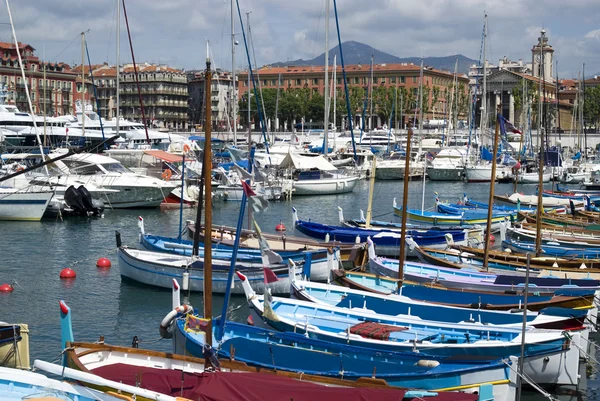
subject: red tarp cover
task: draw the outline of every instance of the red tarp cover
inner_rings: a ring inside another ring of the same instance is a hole
[[[350,327],[350,333],[359,335],[363,337],[381,340],[389,340],[390,333],[394,332],[403,331],[408,329],[407,327],[403,327],[395,326],[372,322],[365,321]]]
[[[152,156],[164,161],[172,163],[181,163],[183,160],[182,156],[177,155],[161,150],[145,150],[144,153]]]
[[[93,373],[103,378],[130,385],[136,385],[136,379],[141,382],[140,387],[176,397],[182,397],[197,401],[333,401],[337,400],[350,401],[401,401],[405,393],[405,390],[366,388],[349,388],[329,387],[269,374],[220,372],[193,374],[179,371],[158,369],[146,367],[139,367],[123,364],[115,364],[91,370]],[[478,399],[476,395],[460,393],[439,393],[434,397],[426,397],[431,401],[474,401]]]

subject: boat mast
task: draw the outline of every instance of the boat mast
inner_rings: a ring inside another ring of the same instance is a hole
[[[410,165],[410,157],[406,156],[405,159],[405,167],[403,189],[403,201],[402,205],[401,228],[400,245],[399,243],[400,251],[399,257],[398,282],[398,292],[399,294],[402,286],[405,255],[406,233],[408,203],[408,184]],[[410,127],[407,133],[407,141],[406,150],[407,154],[410,154],[413,131]]]
[[[366,219],[365,224],[365,228],[370,228],[371,224],[372,212],[372,201],[374,190],[375,179],[376,171],[376,157],[372,157],[372,166],[370,180],[368,201]]]
[[[585,120],[585,112],[584,112],[586,92],[585,77],[585,63],[583,63],[582,70],[582,92],[581,113],[582,117],[581,122],[583,132],[584,144],[585,149],[584,150],[585,162],[586,164],[588,159],[587,154],[587,134]]]
[[[39,147],[40,153],[43,161],[44,157],[44,153],[41,139],[38,132],[37,125],[29,91],[28,85],[22,60],[20,52],[19,43],[17,39],[11,12],[10,7],[9,0],[6,0],[7,9],[13,37],[18,58],[19,65],[27,99],[29,108],[31,115],[34,130]],[[47,175],[48,174],[48,170],[46,166],[44,166]]]
[[[249,67],[248,74],[248,98],[247,102],[248,106],[247,116],[248,120],[248,138],[247,145],[249,150],[252,143],[252,135],[250,119],[251,119],[251,102],[250,98],[251,94],[251,77],[252,67],[249,56],[248,58],[248,69]],[[250,18],[249,18],[251,11],[246,13],[247,19],[247,27],[248,33],[250,28]]]
[[[369,118],[369,131],[372,131],[372,127],[373,123],[372,119],[373,115],[373,89],[374,91],[373,82],[373,76],[374,60],[374,56],[372,53],[371,58],[371,62],[370,83],[370,92],[371,90],[370,97]]]
[[[419,156],[422,150],[423,132],[423,102],[424,76],[423,69],[424,67],[423,62],[423,58],[421,58],[420,71],[419,97],[419,133],[420,137]],[[421,211],[424,212],[425,186],[425,165],[423,171],[422,197],[422,204]],[[406,153],[406,159],[411,157],[410,153]]]
[[[82,59],[81,68],[81,94],[82,116],[82,127],[81,125],[82,132],[82,136],[85,136],[85,119],[86,115],[85,94],[85,76],[84,72],[85,66],[84,58],[85,44],[85,32],[81,32],[81,61]]]
[[[231,109],[233,124],[233,138],[234,146],[237,146],[237,107],[236,84],[235,57],[235,44],[236,46],[235,36],[234,11],[233,0],[231,0],[231,36],[232,58],[232,95],[231,93],[232,105]]]
[[[543,50],[545,35],[545,30],[542,30],[540,40],[540,51],[541,55],[540,59],[539,82],[538,97],[539,95],[538,108],[538,141],[540,141],[539,152],[539,174],[537,200],[536,221],[536,242],[535,244],[536,256],[540,256],[541,250],[541,224],[543,208],[543,182],[544,156],[545,150],[544,141],[544,137],[542,133],[542,125],[541,125],[543,110],[542,104],[543,100],[542,95],[542,85],[546,83],[543,82],[544,68]],[[547,130],[546,125],[543,129]]]
[[[330,4],[330,0],[326,0],[325,15],[325,69],[324,92],[324,128],[323,153],[326,157],[328,153],[328,135],[329,113],[329,72],[328,74],[329,66],[329,22]]]
[[[480,149],[483,138],[485,134],[487,126],[487,56],[486,52],[487,30],[487,13],[485,13],[484,16],[483,49],[483,74],[482,97],[481,108],[480,125],[481,139],[478,143],[478,149]]]
[[[483,267],[487,272],[488,268],[488,264],[492,219],[494,196],[494,191],[496,172],[496,168],[497,162],[495,156],[492,159],[491,179],[487,213],[487,220],[485,238]],[[498,105],[497,110],[497,115],[495,127],[495,132],[493,144],[493,156],[497,153],[498,149],[499,135],[499,118],[501,110],[501,105]]]
[[[204,240],[203,278],[204,286],[203,297],[204,295],[204,317],[207,321],[208,326],[206,330],[206,343],[212,346],[212,234],[212,196],[211,173],[211,142],[211,128],[212,124],[211,119],[211,79],[212,75],[208,41],[207,42],[206,62],[205,85],[206,107],[205,141],[204,148],[203,167],[205,192],[204,201],[205,205]],[[201,228],[197,226],[196,228],[197,232]]]
[[[332,115],[334,131],[338,130],[337,129],[336,120],[336,103],[337,89],[336,70],[337,66],[336,65],[336,56],[334,53],[333,66],[333,76],[332,80],[333,84],[332,83],[333,89],[333,117]]]
[[[117,0],[117,13],[116,42],[116,108],[115,112],[116,120],[116,135],[119,135],[120,127],[120,96],[119,92],[120,84],[120,0]]]
[[[44,62],[43,67],[43,103],[44,125],[43,129],[44,141],[44,146],[48,145],[47,144],[47,124],[46,115],[47,111],[46,104],[46,68],[47,64],[48,63]],[[67,140],[68,142],[68,137]]]

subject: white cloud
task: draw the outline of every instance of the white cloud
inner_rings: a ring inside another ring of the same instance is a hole
[[[596,0],[539,0],[535,3],[529,0],[431,0],[427,1],[371,0],[346,0],[337,2],[342,41],[355,40],[398,56],[441,56],[461,53],[473,58],[479,58],[484,9],[489,19],[488,58],[493,62],[504,56],[529,60],[531,47],[536,43],[541,27],[545,27],[560,63],[560,69],[567,73],[576,72],[583,62],[600,72],[600,30],[597,22],[600,18],[600,3]],[[230,0],[126,0],[137,61],[168,61],[176,67],[203,68],[203,51],[205,39],[210,39],[215,59],[222,68],[230,68]],[[13,0],[12,9],[19,40],[29,43],[37,49],[41,58],[44,47],[47,58],[59,57],[59,61],[78,62],[81,58],[77,36],[81,31],[91,29],[87,37],[93,62],[114,62],[116,0],[51,0]],[[245,26],[246,12],[250,11],[254,49],[259,65],[282,60],[313,57],[322,53],[324,45],[324,0],[283,1],[279,0],[239,0]],[[236,59],[239,66],[247,64],[237,9],[234,9],[238,45]],[[124,21],[122,17],[122,61],[130,59]],[[334,14],[331,6],[331,48],[337,44]],[[9,26],[0,25],[0,40],[11,41]],[[0,21],[7,22],[6,11],[0,10]]]

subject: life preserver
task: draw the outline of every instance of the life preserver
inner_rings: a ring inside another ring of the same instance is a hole
[[[191,149],[189,145],[188,144],[184,144],[183,149],[184,153],[188,153]]]
[[[169,181],[171,179],[172,175],[172,171],[169,169],[165,169],[162,174],[162,178],[167,181]]]
[[[193,307],[190,305],[180,305],[168,313],[163,319],[160,324],[159,332],[162,338],[172,338],[173,333],[170,329],[172,323],[178,315],[193,312]]]

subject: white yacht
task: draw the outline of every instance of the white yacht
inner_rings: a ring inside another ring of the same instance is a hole
[[[77,187],[83,185],[94,197],[103,201],[107,208],[155,207],[160,205],[164,200],[179,184],[173,181],[164,181],[160,179],[133,173],[122,165],[118,160],[98,154],[81,153],[71,155],[48,165],[50,176],[41,171],[32,174],[28,177],[32,186],[40,190],[45,189],[53,189],[58,194],[63,194],[70,185]],[[23,158],[23,155],[4,155],[4,157]],[[27,159],[31,160],[39,157],[39,155],[27,155]],[[49,157],[56,157],[61,151],[49,153]]]
[[[427,170],[427,174],[430,180],[437,181],[460,181],[463,179],[467,150],[462,148],[444,148],[428,163]]]
[[[359,147],[373,150],[374,149],[378,151],[387,150],[388,147],[393,148],[396,144],[396,136],[392,130],[381,130],[375,129],[375,130],[363,132],[357,144]]]

